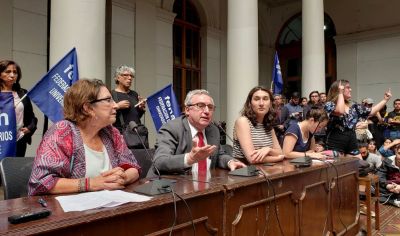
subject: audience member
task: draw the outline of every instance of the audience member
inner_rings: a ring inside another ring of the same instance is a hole
[[[375,116],[369,116],[368,119],[368,128],[373,136],[373,140],[376,142],[376,146],[379,147],[383,144],[385,138],[384,135],[385,130],[387,127],[387,123],[386,123],[384,118],[386,113],[387,106],[386,105],[378,112],[377,112]]]
[[[314,133],[320,130],[326,126],[328,122],[328,117],[326,112],[323,108],[313,107],[306,113],[306,119],[298,123],[290,125],[286,131],[283,146],[283,151],[285,158],[295,158],[302,157],[306,155],[311,157],[320,159],[325,156],[319,152],[323,150],[319,150],[317,149],[314,137]]]
[[[220,145],[220,136],[218,128],[212,122],[215,107],[214,102],[207,90],[193,90],[188,93],[185,99],[185,106],[184,115],[168,122],[161,127],[157,136],[155,156],[154,157],[154,164],[161,173],[182,173],[188,170],[199,173],[204,172],[212,168],[218,167],[233,170],[246,166],[243,163],[233,158],[224,151]],[[153,167],[148,176],[154,175],[157,171]]]
[[[381,166],[378,170],[377,175],[378,173],[379,179],[381,197],[380,202],[388,203],[395,206],[400,207],[400,146],[395,147],[395,155],[389,157],[384,159]]]
[[[390,130],[390,134],[389,134],[391,139],[400,139],[400,99],[398,98],[394,100],[393,104],[394,110],[388,113],[387,117]]]
[[[327,101],[327,96],[325,92],[320,92],[319,94],[320,98],[320,102],[323,107]]]
[[[369,117],[367,115],[374,115],[385,105],[392,95],[390,89],[384,94],[384,99],[380,102],[371,108],[362,106],[361,104],[353,103],[351,101],[351,90],[350,83],[346,80],[338,80],[333,83],[330,88],[328,94],[328,101],[325,105],[325,109],[329,116],[329,120],[327,128],[326,147],[329,149],[335,150],[345,154],[356,155],[361,158],[359,154],[355,130],[355,126],[360,119]]]
[[[360,143],[359,146],[359,151],[363,160],[368,162],[370,166],[370,171],[371,173],[375,173],[377,169],[381,166],[382,162],[381,157],[375,154],[369,152],[368,148],[368,144],[364,143]]]
[[[20,87],[20,82],[22,75],[21,68],[16,62],[8,60],[0,60],[0,92],[12,92],[14,99],[14,104],[17,104],[15,108],[16,122],[17,130],[16,137],[17,141],[16,146],[16,157],[24,157],[27,148],[27,144],[31,144],[32,140],[32,136],[37,128],[37,119],[35,116],[30,99],[26,96],[24,96],[28,91]],[[21,100],[23,96],[25,98]]]
[[[392,140],[388,138],[389,139],[385,139],[384,143],[379,149],[379,151],[382,156],[382,157],[386,157],[393,156],[395,154],[393,150],[396,146],[400,144],[400,139],[396,139],[392,141]]]
[[[131,67],[124,65],[117,67],[114,75],[114,79],[116,84],[116,88],[112,92],[112,98],[116,101],[117,105],[117,114],[116,121],[113,125],[117,128],[122,132],[124,127],[122,127],[122,121],[124,124],[124,126],[128,125],[130,121],[134,121],[138,124],[141,124],[141,117],[145,114],[146,105],[145,100],[140,97],[137,92],[130,89],[131,86],[135,77],[135,70]],[[134,105],[139,104],[138,107]]]
[[[278,94],[276,94],[274,95],[273,108],[275,112],[275,124],[274,129],[277,137],[280,144],[283,142],[284,129],[283,120],[281,120],[281,113],[284,105],[282,97],[282,95]]]
[[[100,80],[91,80],[81,79],[70,87],[64,95],[64,120],[55,124],[47,131],[40,144],[34,161],[33,168],[29,182],[29,195],[72,193],[90,191],[123,189],[125,185],[133,182],[138,179],[140,169],[135,158],[132,153],[127,147],[119,131],[112,126],[116,118],[116,105],[111,96],[110,92]]]
[[[273,128],[273,124],[275,116],[272,110],[272,104],[271,100],[272,96],[271,92],[265,88],[261,87],[254,87],[249,93],[242,109],[240,117],[236,120],[234,130],[233,156],[238,158],[244,162],[253,164],[260,163],[281,161],[283,158],[282,151]]]
[[[378,150],[377,147],[376,142],[374,140],[370,140],[368,143],[368,147],[367,148],[369,153],[372,153],[381,157],[382,156]]]
[[[284,123],[285,129],[287,129],[290,125],[291,124],[296,123],[302,120],[303,118],[303,109],[299,104],[299,93],[297,92],[293,92],[290,99],[289,103],[288,103],[283,107],[281,115],[281,119]]]
[[[306,107],[308,103],[308,101],[306,97],[302,97],[300,100],[300,106],[303,107],[303,110],[305,106]]]

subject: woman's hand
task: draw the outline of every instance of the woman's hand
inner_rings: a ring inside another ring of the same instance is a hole
[[[269,147],[263,147],[263,148],[256,150],[254,150],[251,154],[251,158],[253,159],[253,163],[258,163],[263,162],[264,158],[268,155],[271,150],[271,148]]]
[[[117,103],[118,109],[126,109],[130,107],[130,102],[127,100],[124,100],[120,101]]]
[[[387,100],[391,100],[389,99],[393,96],[392,95],[390,87],[385,93],[384,96],[384,100],[389,101]]]
[[[124,170],[121,167],[117,167],[110,170],[104,172],[100,175],[96,177],[92,178],[90,178],[90,191],[107,190],[114,190],[121,189],[125,188],[125,184],[127,183],[127,176]]]
[[[338,86],[338,90],[339,94],[343,94],[344,90],[345,86],[344,88],[344,84],[343,86],[340,80]]]
[[[24,127],[22,127],[22,129],[21,127],[19,131],[24,132],[22,133],[27,134],[31,132],[28,128]]]

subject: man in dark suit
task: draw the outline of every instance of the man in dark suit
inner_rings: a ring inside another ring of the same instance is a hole
[[[194,90],[189,92],[185,100],[185,114],[163,125],[160,129],[157,137],[156,148],[154,159],[154,164],[159,170],[163,174],[181,173],[189,170],[196,171],[207,170],[218,167],[232,170],[246,166],[243,163],[233,158],[224,151],[219,144],[220,136],[218,127],[212,123],[213,114],[215,107],[213,100],[206,90]]]

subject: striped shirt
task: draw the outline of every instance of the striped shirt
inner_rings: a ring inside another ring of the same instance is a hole
[[[256,150],[260,149],[264,147],[273,147],[272,132],[270,131],[265,131],[264,125],[259,123],[256,124],[256,126],[253,126],[250,120],[247,119],[250,127],[251,136],[254,148]],[[233,150],[233,157],[245,162],[245,163],[249,163],[248,162],[245,156],[242,148],[238,139],[236,135],[234,135]],[[235,129],[234,132],[235,134]]]

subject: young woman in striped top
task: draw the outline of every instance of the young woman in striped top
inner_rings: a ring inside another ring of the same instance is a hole
[[[272,94],[268,89],[261,87],[254,87],[249,93],[243,108],[241,112],[241,116],[236,120],[234,130],[233,156],[246,163],[254,164],[258,163],[275,162],[281,161],[284,157],[273,127],[275,116],[274,112],[272,110]]]

